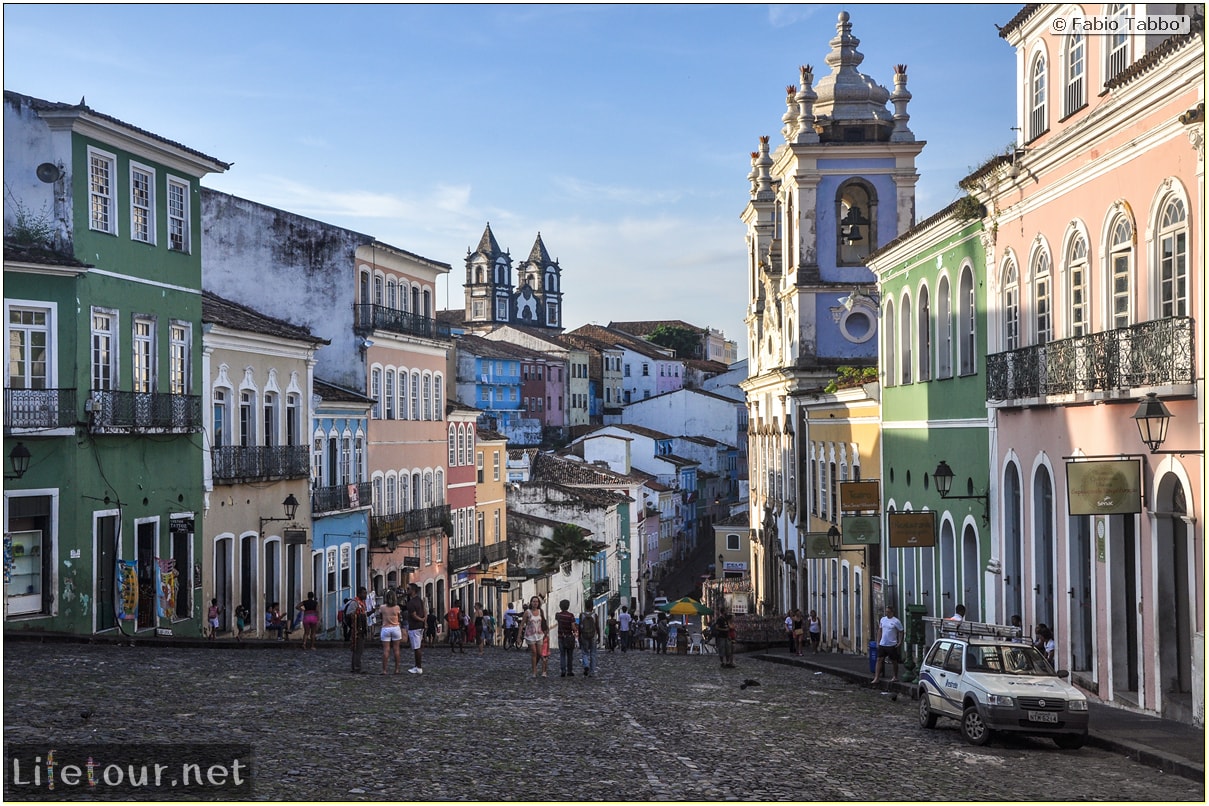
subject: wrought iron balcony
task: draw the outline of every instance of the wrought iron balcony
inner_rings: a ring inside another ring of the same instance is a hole
[[[450,506],[445,504],[405,512],[373,517],[371,521],[371,540],[375,542],[384,542],[391,538],[400,541],[425,530],[439,528],[445,525],[450,520]]]
[[[599,578],[592,582],[592,591],[591,595],[594,597],[602,595],[609,592],[611,589],[611,580],[607,577]]]
[[[329,512],[367,506],[372,505],[372,485],[369,481],[360,483],[313,488],[311,495],[313,513]]]
[[[306,478],[310,474],[308,446],[224,446],[211,449],[212,475],[215,482],[226,483],[249,480]]]
[[[28,389],[4,388],[4,426],[6,432],[16,429],[50,429],[74,426],[77,422],[76,389]]]
[[[201,396],[100,390],[92,390],[86,404],[90,426],[95,431],[107,432],[154,431],[179,432],[195,432],[202,431]]]
[[[449,326],[432,318],[409,312],[374,304],[355,304],[355,329],[360,333],[367,333],[376,330],[382,330],[434,339],[448,340],[452,337]]]
[[[501,541],[487,545],[484,548],[488,561],[492,564],[508,560],[508,543],[506,539]]]
[[[484,553],[484,547],[476,543],[467,545],[449,548],[448,567],[450,572],[462,570],[478,565]]]
[[[1194,384],[1194,321],[1189,317],[1171,317],[1120,328],[989,355],[987,359],[987,401],[1009,401],[1085,393],[1108,392],[1154,386]]]

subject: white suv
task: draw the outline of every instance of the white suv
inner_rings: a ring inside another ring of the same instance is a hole
[[[1005,636],[1015,628],[966,622],[950,622],[928,618],[937,624],[939,635],[921,664],[918,685],[919,721],[922,728],[933,728],[940,716],[958,719],[963,737],[973,745],[985,745],[996,731],[1048,736],[1062,749],[1077,749],[1085,744],[1088,730],[1088,707],[1085,695],[1066,681],[1067,671],[1055,672],[1042,653],[1029,644]]]

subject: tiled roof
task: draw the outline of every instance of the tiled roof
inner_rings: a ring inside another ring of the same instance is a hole
[[[449,309],[437,311],[434,318],[441,323],[457,327],[466,325],[465,311],[462,309]]]
[[[912,227],[883,246],[866,256],[866,263],[886,251],[913,237],[916,233],[920,232],[950,216],[963,200],[959,198],[941,210]]]
[[[620,331],[607,328],[592,324],[582,326],[569,334],[589,341],[599,348],[609,348],[621,346],[653,359],[660,360],[673,360],[663,349],[639,337]]]
[[[481,442],[486,441],[494,442],[499,441],[506,441],[507,437],[501,433],[481,427],[476,429],[477,433],[477,440]]]
[[[193,155],[203,160],[218,164],[225,170],[229,169],[230,165],[202,152],[138,127],[132,125],[111,116],[96,111],[85,105],[83,96],[80,103],[75,105],[59,102],[53,102],[5,90],[4,95],[8,99],[27,104],[36,111],[58,111],[77,112],[110,122],[134,132]]]
[[[569,485],[596,485],[621,486],[631,482],[626,477],[600,465],[557,457],[548,453],[538,453],[533,457],[532,470],[532,479],[551,483]]]
[[[20,244],[5,238],[3,258],[5,262],[15,262],[75,268],[92,268],[92,264],[83,263],[70,254],[63,253],[37,245]]]
[[[539,352],[504,341],[491,340],[472,334],[464,334],[456,338],[457,347],[459,351],[483,358],[519,360],[545,360],[547,356]]]
[[[359,392],[315,378],[313,382],[314,393],[319,396],[322,400],[332,402],[351,402],[371,404],[376,401],[372,398],[368,397]]]
[[[317,344],[330,344],[330,340],[315,336],[306,328],[263,314],[251,308],[221,297],[211,292],[203,291],[202,298],[202,321],[225,326],[234,329],[300,341],[307,341]]]
[[[679,466],[693,466],[701,464],[696,460],[695,460],[673,454],[664,454],[656,457],[657,458]]]
[[[681,320],[647,320],[645,321],[610,321],[607,327],[611,329],[622,331],[629,334],[645,338],[660,327],[681,328],[689,330],[702,335],[706,334],[706,329],[690,324]]]
[[[1203,33],[1203,23],[1204,17],[1194,16],[1192,27],[1189,33],[1170,37],[1164,40],[1158,45],[1113,78],[1105,82],[1104,87],[1109,90],[1116,89],[1126,84],[1157,66],[1166,56],[1180,49],[1188,43],[1200,37]]]
[[[455,400],[446,400],[446,415],[456,412],[471,413],[479,414],[482,410],[472,406],[467,405]]]
[[[1044,4],[1033,3],[1024,5],[1017,14],[1013,16],[1011,20],[1003,26],[999,28],[999,36],[1005,39],[1010,32],[1033,16],[1037,12],[1043,8]]]

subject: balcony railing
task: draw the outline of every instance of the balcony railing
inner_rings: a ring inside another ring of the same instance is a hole
[[[472,544],[450,548],[448,563],[449,571],[454,572],[478,565],[484,553],[484,548],[476,542]]]
[[[355,330],[363,333],[375,330],[382,330],[435,339],[451,339],[451,334],[449,326],[432,318],[409,312],[373,304],[355,304]]]
[[[493,564],[499,562],[504,561],[508,559],[508,544],[507,540],[502,540],[485,546],[484,550],[487,556],[488,561]]]
[[[1133,326],[1076,337],[991,355],[987,359],[987,400],[1006,401],[1093,392],[1106,392],[1152,386],[1194,384],[1194,321],[1189,317],[1172,317],[1137,324]]]
[[[292,479],[308,477],[310,471],[308,446],[224,446],[211,449],[212,477],[217,482],[257,479]]]
[[[74,426],[77,421],[76,389],[26,389],[4,388],[4,425],[6,432],[15,429],[48,429]]]
[[[146,431],[195,432],[202,431],[201,396],[98,390],[93,390],[86,405],[90,418],[90,426],[97,431]]]
[[[445,504],[390,515],[374,516],[371,521],[371,539],[378,543],[390,539],[401,540],[422,531],[442,527],[450,520],[450,506]]]
[[[368,482],[361,482],[352,484],[318,487],[312,490],[311,496],[313,513],[322,513],[368,506],[372,504],[372,484]]]
[[[611,589],[611,580],[607,577],[597,579],[592,582],[592,596],[595,597],[608,593]]]

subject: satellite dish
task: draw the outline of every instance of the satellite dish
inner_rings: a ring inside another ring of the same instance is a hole
[[[36,171],[36,175],[42,182],[50,184],[56,182],[61,179],[64,173],[62,169],[53,163],[45,162],[37,166]]]

